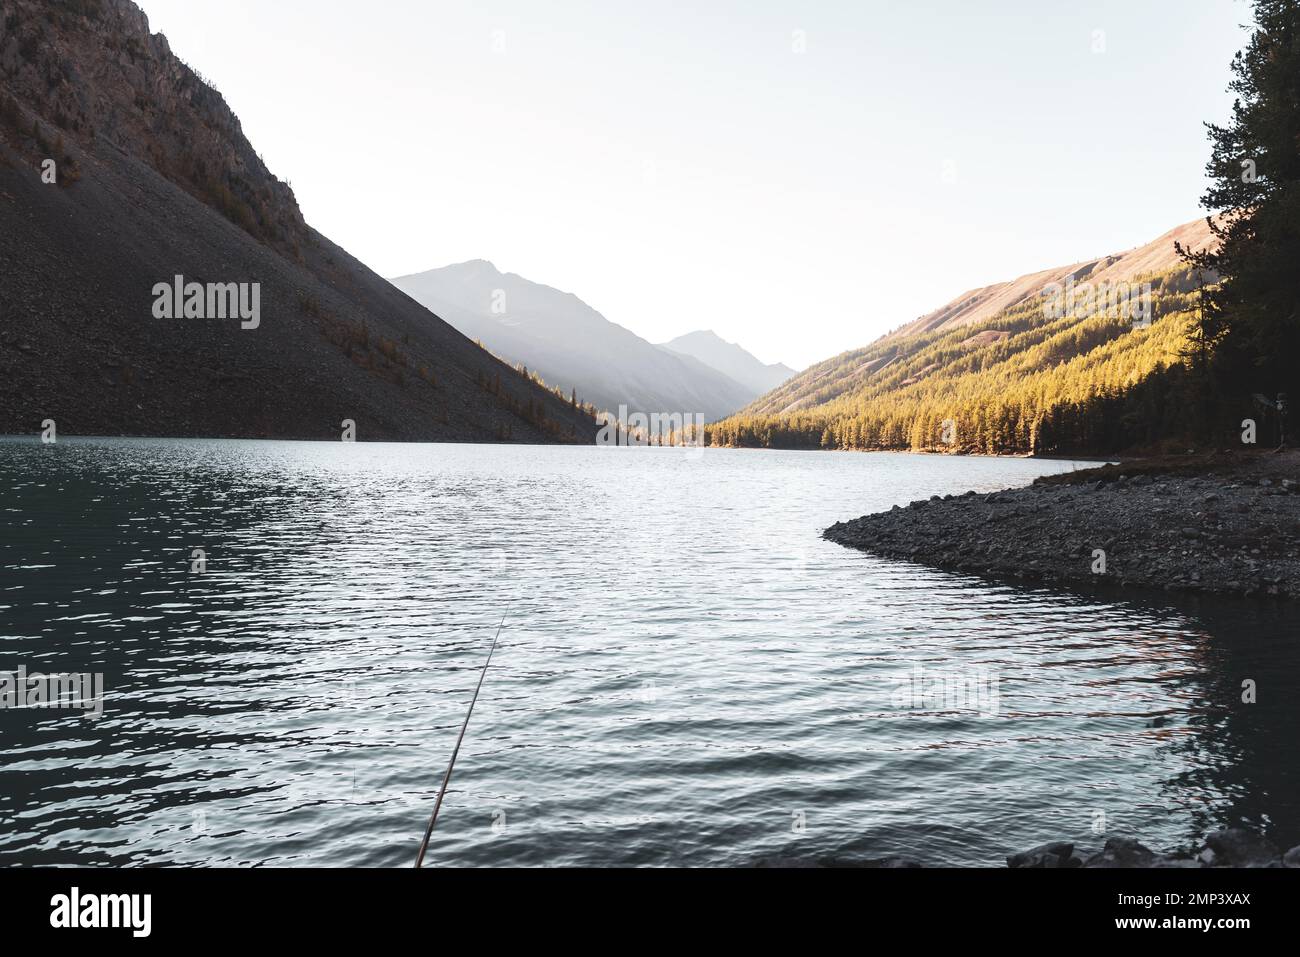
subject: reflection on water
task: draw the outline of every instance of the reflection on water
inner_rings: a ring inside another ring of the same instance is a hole
[[[1050,838],[1100,846],[1097,828],[1173,848],[1227,822],[1267,828],[1284,847],[1300,842],[1300,795],[1294,734],[1300,699],[1300,647],[1287,606],[1067,595],[881,561],[819,540],[830,523],[934,494],[1005,487],[1072,463],[882,455],[711,451],[698,461],[677,451],[122,440],[0,443],[0,671],[103,672],[109,698],[101,720],[53,711],[0,711],[0,864],[172,863],[409,866],[496,623],[509,619],[429,851],[434,864],[748,864],[767,857],[914,856],[931,863],[984,864]],[[996,708],[899,695],[917,668],[956,687],[977,673],[995,681]],[[1257,681],[1258,703],[1241,703],[1244,680]]]

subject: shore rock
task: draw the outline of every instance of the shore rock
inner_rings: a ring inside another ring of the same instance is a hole
[[[1032,486],[986,494],[934,499],[837,524],[824,531],[825,539],[883,557],[912,561],[942,569],[1082,587],[1115,586],[1201,594],[1287,598],[1300,598],[1300,484],[1280,477],[1300,473],[1300,453],[1270,455],[1244,453],[1177,463],[1155,462],[1141,475],[1119,474],[1111,467],[1041,479]]]
[[[1084,866],[1088,868],[1142,868],[1156,866],[1158,855],[1134,839],[1120,837],[1108,839],[1101,852],[1087,859]]]
[[[1272,843],[1261,837],[1243,829],[1225,829],[1207,836],[1207,845],[1214,854],[1214,864],[1218,866],[1241,867],[1261,867],[1280,866],[1280,855],[1278,850]]]
[[[1007,865],[1011,868],[1063,868],[1080,866],[1080,862],[1074,855],[1074,844],[1066,842],[1053,842],[1007,857]]]
[[[1281,857],[1275,845],[1262,836],[1240,827],[1216,831],[1207,836],[1202,847],[1190,854],[1184,852],[1156,853],[1133,838],[1113,837],[1106,841],[1103,850],[1084,859],[1081,866],[1091,869],[1200,868],[1264,868],[1284,866],[1300,866],[1300,846]],[[1073,853],[1073,845],[1066,843],[1051,843],[1006,858],[1008,866],[1014,868],[1080,866],[1066,861],[1080,859]],[[1294,864],[1284,864],[1289,859]]]

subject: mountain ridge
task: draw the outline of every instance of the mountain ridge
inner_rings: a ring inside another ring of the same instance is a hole
[[[761,396],[794,376],[796,371],[781,363],[765,364],[738,344],[725,340],[712,330],[698,330],[659,344],[659,348],[678,354],[689,355],[753,390]]]
[[[1193,411],[1185,369],[1190,329],[1195,319],[1197,277],[1178,255],[1174,242],[1194,247],[1214,241],[1207,222],[1200,220],[1178,226],[1147,244],[1119,254],[1032,273],[971,291],[862,347],[821,361],[708,431],[713,444],[793,448],[897,449],[1016,454],[1117,451],[1144,442],[1155,442],[1186,428]],[[1102,299],[1063,311],[1052,308],[1071,279],[1079,290],[1116,289],[1150,302],[1145,322]]]
[[[390,282],[495,353],[538,374],[550,385],[610,413],[625,405],[630,412],[702,414],[712,422],[744,407],[760,394],[693,357],[664,351],[604,316],[577,295],[500,269],[487,260],[476,259],[393,278]]]
[[[1193,248],[1199,248],[1212,241],[1213,237],[1204,218],[1198,218],[1168,231],[1149,243],[1119,253],[1028,273],[1011,280],[969,290],[938,309],[886,334],[883,338],[905,338],[910,335],[983,322],[1039,293],[1049,284],[1073,278],[1077,281],[1106,282],[1124,281],[1139,275],[1152,275],[1175,269],[1180,263],[1174,245],[1176,241]]]
[[[31,433],[53,418],[62,434],[337,439],[350,419],[360,440],[593,442],[598,427],[590,415],[503,364],[401,293],[305,222],[291,189],[268,171],[220,94],[172,52],[165,36],[150,33],[146,14],[129,0],[0,1],[0,255],[7,264],[0,281],[0,432]],[[244,283],[259,289],[262,314],[255,330],[216,319],[159,320],[151,311],[151,290],[177,276],[203,284]],[[55,161],[56,184],[43,182],[47,159]]]

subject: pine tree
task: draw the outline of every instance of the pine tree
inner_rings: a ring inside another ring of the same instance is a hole
[[[1215,348],[1214,367],[1225,388],[1233,392],[1295,392],[1300,372],[1300,0],[1257,0],[1254,11],[1256,28],[1248,44],[1233,60],[1230,90],[1237,96],[1228,126],[1207,125],[1213,149],[1207,169],[1213,183],[1201,201],[1204,208],[1222,216],[1209,222],[1221,245],[1212,251],[1179,250],[1198,271],[1219,277],[1219,284],[1206,290],[1205,317],[1195,335]]]

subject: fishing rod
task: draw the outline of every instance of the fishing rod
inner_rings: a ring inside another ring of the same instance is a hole
[[[452,773],[476,703],[498,642],[505,620],[503,616],[481,674],[448,766],[443,782],[421,844],[415,865],[416,870],[422,868],[429,843]]]

